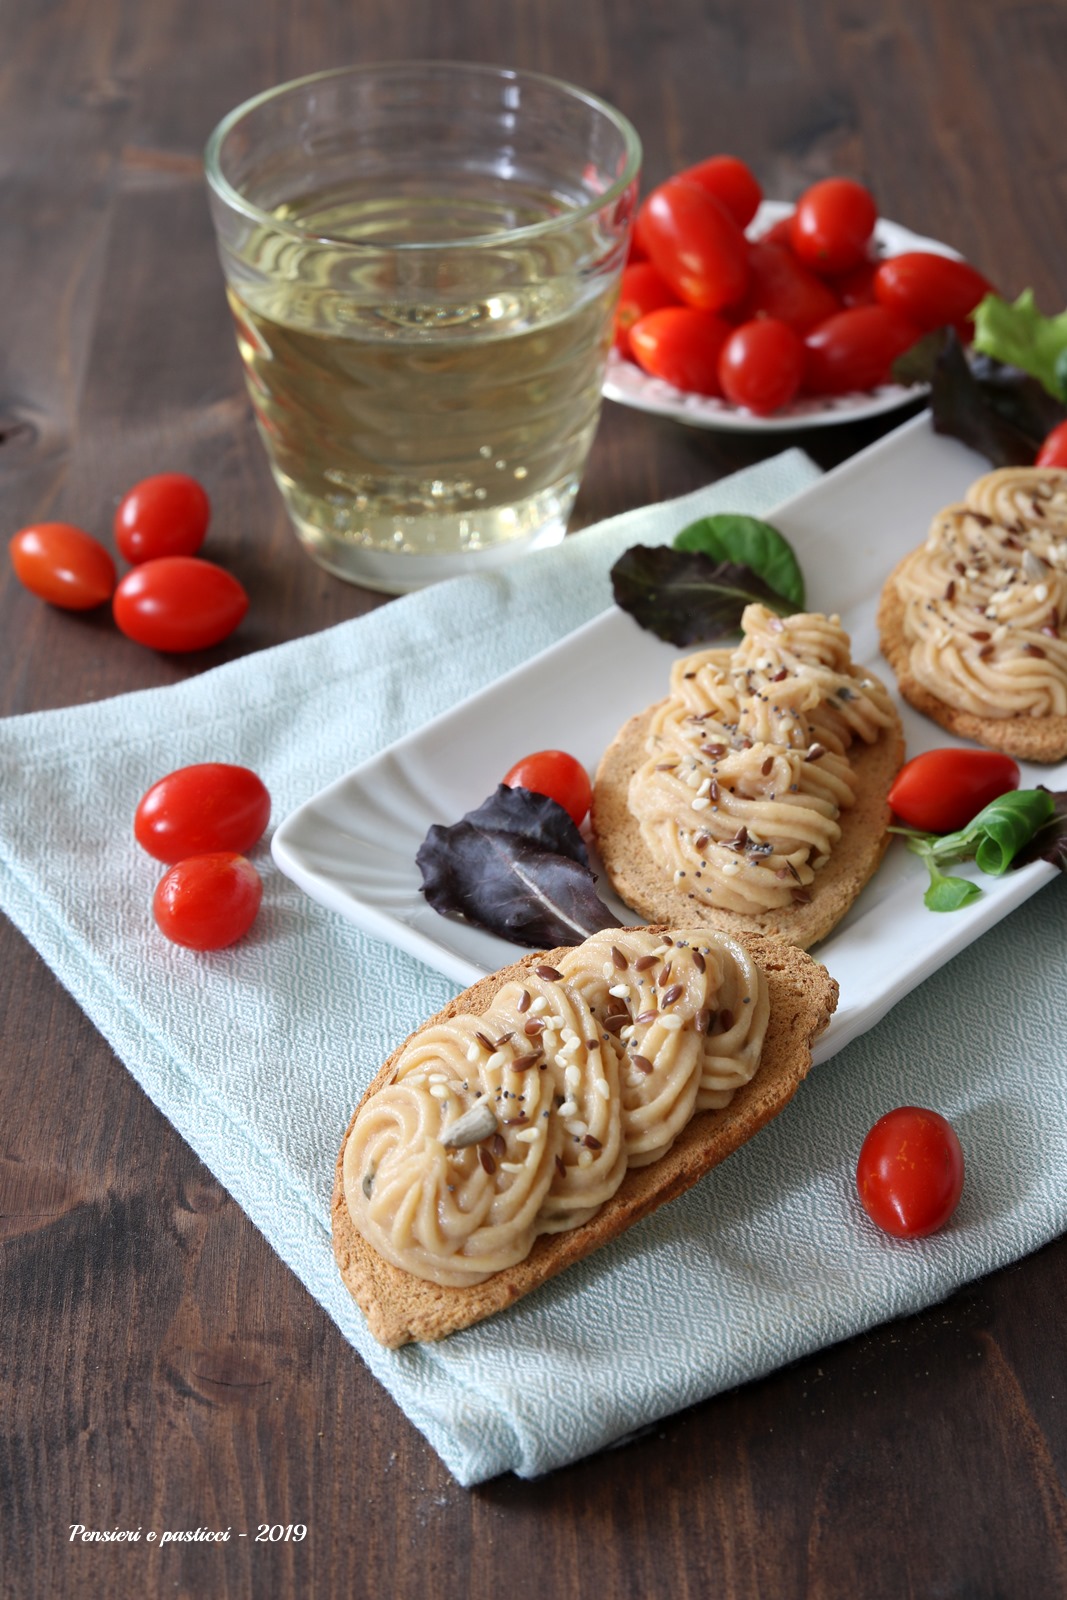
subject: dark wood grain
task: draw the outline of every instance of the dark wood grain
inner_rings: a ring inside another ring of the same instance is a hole
[[[937,1595],[982,1600],[1067,1593],[1067,1399],[1062,1352],[1067,1246],[1062,1240],[918,1317],[883,1328],[666,1421],[633,1442],[532,1484],[509,1478],[461,1491],[303,1289],[149,1102],[32,949],[6,922],[0,929],[0,1582],[4,1596],[470,1596],[810,1600]],[[323,575],[298,551],[269,478],[244,397],[208,219],[199,154],[223,111],[269,83],[346,61],[428,55],[514,64],[574,78],[623,107],[644,137],[648,182],[719,148],[737,151],[781,198],[834,171],[867,179],[887,215],[959,247],[1011,295],[1029,283],[1050,310],[1067,300],[1067,178],[1061,116],[1067,71],[1067,11],[1050,0],[750,0],[745,6],[694,0],[388,0],[5,0],[0,70],[0,502],[7,532],[38,518],[71,518],[107,536],[117,496],[142,474],[169,467],[197,473],[214,498],[214,551],[250,588],[250,619],[230,644],[191,659],[153,656],[118,636],[105,616],[73,617],[45,608],[0,572],[1,714],[16,714],[176,681],[226,659],[360,615],[381,600]],[[574,526],[705,483],[768,453],[765,440],[695,431],[607,406],[580,498]],[[68,1525],[254,1528],[259,1521],[308,1524],[303,1545],[99,1549],[70,1544]],[[881,434],[888,422],[791,437],[829,467]]]

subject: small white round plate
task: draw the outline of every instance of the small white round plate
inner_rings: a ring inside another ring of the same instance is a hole
[[[681,391],[661,379],[653,378],[613,349],[610,354],[603,388],[604,397],[642,411],[668,417],[693,426],[726,431],[762,433],[854,422],[879,415],[923,396],[925,387],[892,384],[865,391],[826,397],[802,397],[764,418],[722,399]],[[887,219],[878,219],[874,237],[875,255],[880,259],[919,249],[958,259],[958,252],[945,244],[918,235]],[[791,203],[764,200],[747,231],[755,239],[794,209]]]

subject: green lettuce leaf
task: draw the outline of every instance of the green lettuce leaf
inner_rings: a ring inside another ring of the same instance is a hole
[[[1012,304],[993,294],[985,296],[974,312],[974,348],[1002,363],[1019,368],[1039,380],[1048,393],[1060,401],[1067,402],[1067,310],[1054,317],[1045,316],[1037,308],[1032,290],[1026,288]]]

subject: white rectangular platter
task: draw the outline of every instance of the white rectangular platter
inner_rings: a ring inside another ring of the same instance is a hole
[[[518,946],[432,911],[421,895],[415,853],[432,823],[452,823],[483,801],[518,757],[542,748],[566,748],[593,772],[603,751],[627,717],[665,695],[670,665],[680,652],[640,629],[629,616],[613,608],[474,696],[390,747],[301,806],[274,832],[274,860],[312,898],[466,985],[517,958]],[[882,583],[897,561],[924,538],[934,513],[958,498],[989,464],[957,442],[936,435],[924,413],[856,456],[766,516],[791,542],[806,576],[808,609],[839,613],[852,639],[854,659],[893,682],[878,648],[875,614]],[[965,867],[984,890],[975,904],[950,914],[931,913],[923,906],[926,868],[895,839],[881,867],[842,922],[813,952],[840,983],[840,1005],[815,1054],[824,1061],[880,1019],[900,998],[1037,890],[1056,870],[1040,862],[992,881]],[[908,756],[957,741],[901,704]],[[1067,765],[1023,768],[1022,785],[1067,788]],[[613,896],[591,851],[603,899],[626,923],[640,920]]]

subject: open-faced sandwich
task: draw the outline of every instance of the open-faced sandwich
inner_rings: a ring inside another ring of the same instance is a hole
[[[878,618],[883,652],[896,674],[901,693],[915,708],[954,733],[1026,761],[1055,762],[1067,757],[1067,473],[1056,468],[999,468],[974,482],[962,503],[945,508],[934,519],[925,543],[897,565],[883,589]]]
[[[904,756],[900,719],[883,683],[851,661],[850,642],[837,617],[808,612],[783,618],[755,603],[743,612],[743,640],[735,650],[708,649],[679,660],[672,669],[669,696],[630,719],[607,750],[596,775],[591,821],[604,868],[621,899],[647,919],[774,934],[808,949],[838,922],[875,870],[888,843],[888,790]]]
[[[826,1026],[837,1002],[837,983],[797,947],[759,935],[726,935],[686,924],[676,929],[612,928],[574,947],[535,953],[477,983],[411,1036],[382,1066],[352,1118],[339,1155],[333,1203],[334,1249],[344,1280],[366,1315],[372,1334],[387,1346],[441,1338],[504,1308],[689,1187],[785,1107],[810,1067],[812,1042]]]

